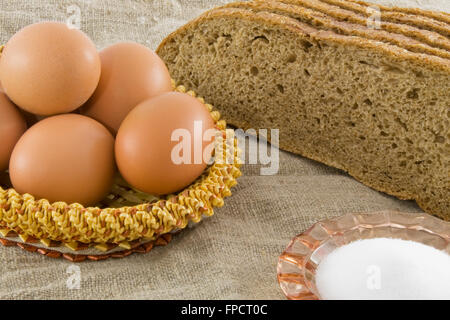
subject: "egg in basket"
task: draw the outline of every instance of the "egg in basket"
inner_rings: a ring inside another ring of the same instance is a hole
[[[167,244],[174,233],[214,213],[212,208],[221,206],[240,175],[239,149],[232,130],[228,130],[218,111],[182,86],[176,86],[161,59],[152,51],[141,45],[129,42],[114,44],[98,53],[92,41],[81,31],[69,28],[63,23],[45,22],[31,25],[21,30],[11,38],[3,49],[0,58],[0,80],[2,87],[0,94],[0,242],[5,245],[16,245],[28,251],[41,253],[50,257],[63,257],[72,261],[100,260],[112,257],[123,257],[135,252],[148,252],[156,245]]]

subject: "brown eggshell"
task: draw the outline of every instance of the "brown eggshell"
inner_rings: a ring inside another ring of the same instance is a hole
[[[27,129],[27,125],[25,120],[21,113],[7,97],[4,93],[0,91],[0,171],[5,171],[8,167],[10,157],[14,147],[19,139]]]
[[[213,143],[215,137],[203,139],[203,135],[206,130],[214,130],[214,122],[205,105],[187,94],[173,92],[164,94],[141,103],[129,113],[123,122],[116,137],[116,147],[115,151],[117,164],[120,172],[127,182],[136,188],[147,193],[159,195],[173,193],[187,186],[200,176],[207,166],[210,156],[207,160],[200,153],[200,163],[195,163],[194,153],[196,140],[202,152],[208,153],[205,149]],[[172,141],[172,133],[177,129],[186,129],[190,135],[190,164],[175,164],[172,160],[172,151],[179,141]],[[194,134],[194,121],[201,121],[202,131],[199,136]]]
[[[39,121],[42,120],[43,117],[42,116],[38,116],[34,114],[28,112],[22,109],[18,109],[22,115],[25,120],[26,124],[28,128],[30,127]],[[0,82],[0,93],[2,93],[6,95],[2,86]],[[8,98],[9,101],[13,104],[11,100]]]
[[[45,198],[51,202],[62,201],[69,203],[80,203],[86,206],[95,204],[104,198],[111,188],[115,171],[114,156],[114,139],[108,130],[98,122],[85,116],[74,114],[67,114],[47,118],[37,123],[26,132],[18,142],[12,153],[9,169],[12,183],[15,189],[20,193],[29,193],[38,199]]]
[[[167,68],[162,60],[151,50],[142,45],[135,43],[118,43],[102,50],[100,54],[102,69],[100,81],[98,86],[95,92],[88,102],[82,107],[82,113],[97,120],[102,123],[115,134],[118,130],[121,123],[126,116],[136,105],[145,100],[172,90],[171,79]]]
[[[99,81],[101,69],[99,55],[93,43],[85,34],[78,30],[68,28],[66,24],[53,22],[44,22],[27,26],[18,32],[7,42],[0,59],[0,80],[7,95],[17,106],[31,113],[41,115],[51,115],[71,112],[86,102],[94,91]]]

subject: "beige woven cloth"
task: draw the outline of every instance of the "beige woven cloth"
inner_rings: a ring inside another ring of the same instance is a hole
[[[69,289],[66,281],[70,280],[72,263],[64,260],[55,260],[13,248],[0,247],[0,299],[249,299],[284,299],[276,280],[276,260],[291,238],[319,220],[352,212],[369,212],[387,209],[415,212],[421,211],[413,202],[400,200],[372,190],[339,171],[292,154],[280,152],[280,173],[275,176],[260,176],[258,165],[247,165],[231,198],[226,199],[224,207],[217,210],[214,216],[176,236],[170,246],[160,247],[145,255],[136,254],[120,260],[113,259],[100,262],[84,262],[78,265],[81,277],[79,289]],[[230,1],[224,0],[151,0],[127,1],[105,0],[15,0],[0,2],[0,42],[5,43],[9,37],[22,27],[32,23],[45,20],[70,21],[75,24],[79,22],[81,29],[89,35],[100,48],[118,41],[129,40],[139,42],[155,49],[158,43],[170,32],[207,9]],[[400,5],[421,5],[433,9],[449,10],[450,2],[446,0],[399,0]],[[378,0],[385,4],[394,1]]]

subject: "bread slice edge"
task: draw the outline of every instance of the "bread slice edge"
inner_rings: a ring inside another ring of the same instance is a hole
[[[380,27],[385,30],[394,33],[400,33],[436,47],[447,50],[450,50],[450,39],[434,31],[427,30],[405,24],[380,20]],[[354,23],[367,24],[367,17],[349,10],[343,9],[339,7],[328,4],[319,0],[277,0],[286,4],[299,5],[320,11],[329,15],[337,19],[349,19],[347,20]],[[266,0],[254,0],[258,2],[263,2]]]
[[[251,1],[230,3],[219,8],[238,8],[251,10],[255,12],[267,11],[276,14],[283,15],[310,25],[320,30],[329,30],[343,35],[352,36],[356,36],[386,43],[398,46],[412,52],[428,54],[446,59],[450,59],[450,51],[438,48],[432,47],[427,44],[401,34],[396,34],[381,30],[371,29],[363,25],[341,21],[326,14],[318,11],[298,5],[291,5],[276,1],[267,0],[263,2],[255,2]]]

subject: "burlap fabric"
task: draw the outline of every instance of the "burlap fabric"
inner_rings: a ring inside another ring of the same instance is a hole
[[[259,165],[246,165],[243,169],[244,175],[223,208],[216,210],[216,214],[193,228],[183,231],[167,247],[159,247],[145,255],[136,254],[120,260],[115,259],[99,262],[85,262],[74,266],[66,260],[55,260],[15,248],[0,247],[0,299],[95,299],[278,299],[283,298],[276,281],[276,260],[291,238],[319,220],[352,212],[369,212],[387,209],[414,212],[421,212],[413,202],[400,200],[372,190],[339,171],[289,153],[280,152],[280,172],[274,176],[260,176]],[[0,42],[5,43],[9,37],[22,27],[35,22],[46,20],[69,21],[80,26],[100,48],[119,41],[127,40],[139,42],[154,49],[167,34],[207,9],[231,1],[223,0],[145,0],[133,1],[101,0],[7,0],[0,2]],[[446,0],[399,0],[397,4],[449,11],[450,2]],[[78,273],[80,277],[79,287],[73,277]],[[384,5],[396,1],[378,0]]]

